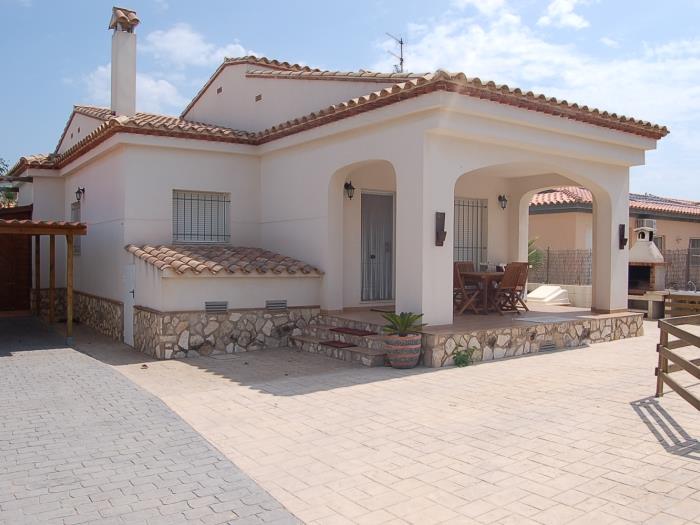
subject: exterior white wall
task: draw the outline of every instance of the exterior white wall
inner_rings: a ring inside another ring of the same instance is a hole
[[[57,152],[58,154],[62,153],[73,146],[78,142],[83,139],[104,122],[101,120],[77,113],[73,113],[63,137],[61,141],[58,145]]]
[[[231,243],[259,246],[312,263],[325,271],[316,303],[331,311],[356,302],[353,261],[346,261],[359,233],[351,228],[354,210],[344,208],[343,184],[348,175],[368,167],[368,162],[381,161],[395,172],[396,206],[396,305],[398,310],[423,312],[427,323],[438,324],[452,321],[452,227],[455,196],[489,198],[489,259],[495,262],[522,259],[527,242],[527,208],[522,206],[527,192],[572,182],[588,187],[596,198],[593,240],[595,248],[593,306],[604,311],[626,306],[627,250],[617,250],[617,226],[627,222],[628,166],[643,162],[644,150],[653,147],[653,141],[542,114],[442,92],[413,99],[263,145],[246,156],[240,146],[148,137],[118,139],[132,142],[107,153],[108,141],[65,170],[66,181],[56,180],[58,191],[44,193],[63,196],[57,210],[39,207],[53,219],[68,216],[76,187],[86,187],[85,211],[89,232],[83,246],[100,254],[93,260],[85,256],[85,274],[77,288],[123,301],[125,286],[118,297],[110,295],[118,284],[121,269],[133,259],[122,248],[127,243],[171,243],[172,189],[231,192]],[[157,294],[162,304],[153,307],[167,309],[191,301],[200,309],[204,300],[217,300],[216,293],[228,293],[218,280],[191,279],[182,284],[144,285],[150,294]],[[219,299],[249,307],[290,284],[263,285],[256,279],[249,292]],[[435,214],[445,211],[448,235],[443,247],[435,247]],[[496,198],[502,192],[509,198],[509,210],[500,211]],[[246,115],[223,107],[210,108],[223,116]],[[310,286],[288,294],[306,302]],[[296,113],[298,109],[291,90],[284,107]],[[280,86],[287,82],[304,86],[305,81],[256,80]],[[102,231],[103,250],[89,236]],[[113,232],[99,230],[102,224],[112,224]],[[36,192],[42,183],[33,189],[35,202],[42,202]],[[322,100],[311,97],[315,109]]]
[[[215,80],[184,117],[190,120],[216,124],[246,131],[259,131],[281,123],[319,110],[328,106],[379,90],[393,84],[386,83],[355,81],[311,80],[294,80],[270,78],[245,78],[246,71],[266,69],[264,67],[241,64],[226,66]],[[254,99],[259,95],[263,96],[259,102]],[[217,93],[218,87],[222,87],[222,93]]]
[[[419,300],[422,284],[419,274],[422,262],[416,251],[416,239],[422,236],[421,198],[422,182],[422,126],[417,119],[403,119],[389,125],[366,128],[359,133],[347,133],[320,141],[267,154],[261,160],[261,246],[303,260],[319,267],[325,272],[321,300],[322,309],[339,310],[344,306],[343,215],[343,185],[347,175],[368,161],[380,160],[390,163],[396,174],[396,300],[397,308],[416,311],[422,307]]]
[[[160,147],[129,146],[123,168],[125,179],[125,229],[124,240],[126,244],[168,244],[172,243],[172,193],[173,189],[231,193],[230,215],[231,244],[241,246],[257,246],[259,242],[259,213],[260,194],[259,161],[257,157],[251,156]]]
[[[321,277],[299,277],[295,276],[283,277],[261,276],[249,277],[227,276],[196,276],[188,275],[173,277],[164,277],[160,271],[142,261],[136,261],[136,304],[162,311],[203,311],[206,301],[227,301],[230,309],[264,308],[267,300],[287,300],[289,307],[304,306],[318,306],[321,281]]]
[[[87,235],[81,237],[81,253],[74,257],[74,286],[76,290],[119,301],[123,301],[122,273],[125,256],[124,224],[125,170],[128,152],[125,148],[117,148],[65,176],[62,194],[62,216],[69,220],[71,216],[71,204],[76,201],[75,193],[78,188],[85,188],[85,193],[80,200],[81,221],[87,225]]]
[[[46,170],[42,171],[43,175],[39,175],[38,170],[30,170],[33,177],[32,189],[27,193],[31,193],[34,220],[66,220],[64,205],[64,180],[51,171],[49,176],[45,174]],[[55,271],[56,281],[56,287],[64,287],[66,282],[65,247],[65,238],[57,235],[56,240]],[[41,236],[41,288],[49,288],[49,279],[50,243],[49,236]],[[35,246],[32,242],[32,252]]]

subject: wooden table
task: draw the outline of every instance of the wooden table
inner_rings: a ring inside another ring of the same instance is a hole
[[[492,283],[500,281],[503,278],[504,272],[460,272],[461,275],[464,282],[475,282],[480,283],[483,297],[481,313],[488,313],[489,309],[488,295],[492,289]]]

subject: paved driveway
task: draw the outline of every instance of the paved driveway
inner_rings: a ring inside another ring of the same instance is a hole
[[[540,523],[658,523],[666,525],[700,522],[700,419],[694,410],[672,393],[658,402],[653,399],[656,331],[650,322],[647,337],[457,369],[402,371],[358,368],[321,357],[282,350],[256,352],[222,359],[204,358],[152,363],[142,370],[142,355],[118,350],[95,339],[84,347],[160,398],[299,518],[309,523]]]
[[[159,400],[135,385],[111,367],[61,344],[61,340],[31,319],[0,319],[0,524],[56,523],[61,524],[94,523],[203,523],[298,523],[284,508]]]

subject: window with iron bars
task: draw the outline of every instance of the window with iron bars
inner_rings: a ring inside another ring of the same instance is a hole
[[[228,243],[230,238],[229,230],[230,216],[230,193],[205,192],[181,190],[173,190],[173,243]]]
[[[700,267],[700,238],[690,238],[689,241],[689,249],[688,253],[689,263],[688,261],[689,266]]]
[[[487,263],[487,231],[488,201],[484,199],[457,198],[454,202],[454,261],[472,261],[476,269],[480,270],[480,265]]]

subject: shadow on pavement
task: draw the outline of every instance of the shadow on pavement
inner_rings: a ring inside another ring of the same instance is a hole
[[[648,397],[630,403],[635,412],[666,451],[672,454],[700,461],[700,442],[687,433],[683,427],[664,409],[655,397]]]

